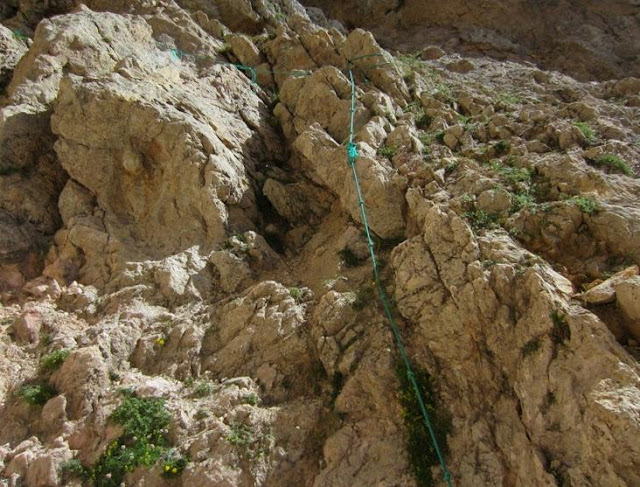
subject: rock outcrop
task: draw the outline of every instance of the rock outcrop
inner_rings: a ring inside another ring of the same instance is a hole
[[[640,229],[640,82],[623,63],[637,56],[597,24],[587,42],[584,29],[548,44],[549,30],[515,33],[490,10],[459,25],[460,51],[421,44],[422,53],[387,52],[370,31],[346,26],[294,1],[90,0],[85,1],[7,2],[0,7],[0,188],[0,483],[13,486],[111,485],[204,486],[388,486],[443,485],[437,459],[376,293],[378,285],[387,295],[456,486],[634,486],[640,484],[640,324],[639,295]],[[376,23],[388,42],[423,20],[420,2],[378,2],[361,21]],[[544,61],[585,78],[627,77],[603,82],[583,82],[524,63],[462,55],[481,46],[486,54],[518,56],[555,49]],[[351,135],[359,150],[355,165],[373,242],[367,241],[346,148]],[[637,39],[635,17],[626,14],[630,4],[615,3],[600,19],[626,19],[612,29]],[[428,34],[437,38],[459,7],[455,2],[431,18],[443,28]],[[574,40],[587,47],[575,55],[585,70],[561,59]],[[593,17],[599,6],[569,16],[567,25]],[[540,21],[566,7],[539,4]],[[379,282],[372,282],[370,250],[375,251]],[[339,6],[346,19],[356,11],[345,1]],[[533,5],[517,10],[523,20],[532,15]],[[614,53],[598,70],[599,58]]]
[[[640,75],[640,65],[635,44],[640,34],[640,21],[638,3],[633,0],[618,0],[604,4],[587,0],[578,3],[566,1],[554,2],[524,2],[505,0],[489,5],[472,5],[460,0],[443,4],[419,0],[392,0],[367,3],[352,1],[320,0],[303,0],[304,5],[320,8],[330,16],[340,20],[347,25],[369,29],[389,47],[407,50],[421,50],[426,47],[425,59],[433,59],[434,46],[429,43],[445,45],[446,49],[466,54],[496,57],[513,60],[522,58],[540,65],[546,69],[556,69],[581,79],[606,79]],[[472,64],[465,60],[466,68],[459,63],[457,69],[468,71]]]

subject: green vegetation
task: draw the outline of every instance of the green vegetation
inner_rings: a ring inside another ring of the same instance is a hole
[[[387,146],[386,144],[378,149],[377,153],[382,156],[391,159],[397,154],[397,149],[395,146],[391,145]]]
[[[358,256],[351,250],[347,247],[346,247],[338,252],[338,254],[346,267],[356,267],[361,265],[367,260],[362,258]]]
[[[0,167],[0,176],[9,176],[13,174],[22,173],[24,172],[24,168],[8,167]]]
[[[464,212],[462,215],[469,223],[474,230],[486,229],[493,228],[497,227],[499,223],[499,219],[498,215],[494,214],[490,214],[482,210],[475,209],[470,211]]]
[[[415,392],[404,363],[400,362],[396,365],[396,372],[399,383],[399,399],[402,409],[402,417],[407,433],[407,448],[409,459],[418,487],[429,487],[434,485],[431,473],[431,467],[438,464],[438,458],[429,433],[426,427]],[[443,411],[436,407],[436,399],[432,389],[432,379],[426,370],[415,368],[415,377],[438,442],[444,455],[448,454],[447,443],[447,435],[451,429],[451,419],[445,415]]]
[[[231,430],[229,434],[225,437],[226,441],[235,446],[240,447],[249,447],[254,441],[253,435],[252,431],[246,424],[238,422],[231,423]]]
[[[629,166],[622,158],[618,156],[613,154],[608,153],[597,157],[591,161],[593,165],[604,167],[610,169],[615,172],[621,173],[628,176],[633,177],[633,172]]]
[[[351,305],[354,309],[360,311],[364,309],[375,301],[375,292],[373,286],[368,285],[364,285],[356,291],[354,298]]]
[[[522,209],[531,207],[536,204],[534,197],[530,193],[526,192],[521,192],[512,194],[512,211],[518,211]]]
[[[454,162],[448,163],[445,167],[444,169],[445,175],[449,175],[454,172],[457,168],[458,166],[458,164],[455,160]]]
[[[213,392],[213,387],[211,383],[204,381],[195,384],[194,391],[194,395],[199,398],[210,396]]]
[[[593,214],[599,211],[600,207],[598,201],[594,197],[588,196],[577,196],[571,199],[577,207],[585,214]]]
[[[509,165],[504,165],[498,160],[493,160],[490,165],[491,169],[503,179],[508,184],[512,185],[519,182],[531,182],[532,174],[530,170],[526,168],[520,168]],[[509,162],[513,163],[515,161],[511,160]]]
[[[162,475],[167,478],[174,478],[179,476],[184,470],[188,464],[189,460],[187,458],[179,456],[171,456],[165,460],[162,471]]]
[[[495,151],[497,156],[503,155],[509,152],[509,151],[511,147],[509,142],[504,140],[500,140],[493,144],[493,147]]]
[[[523,357],[526,357],[532,354],[538,350],[539,350],[540,346],[540,342],[539,338],[534,338],[530,340],[529,340],[521,349]]]
[[[64,484],[66,485],[70,479],[74,478],[78,478],[84,480],[88,479],[91,471],[83,466],[79,459],[71,459],[61,463],[59,469],[59,473]]]
[[[561,310],[555,309],[550,313],[550,317],[552,321],[554,326],[551,333],[551,336],[555,344],[562,344],[571,338],[571,331],[568,324],[566,318],[566,316]]]
[[[260,403],[260,399],[256,394],[252,393],[245,396],[241,400],[243,404],[247,404],[252,406],[256,406]]]
[[[218,51],[219,54],[226,54],[231,52],[232,50],[232,48],[230,44],[226,42],[225,41]]]
[[[67,349],[63,349],[61,350],[55,351],[42,357],[40,361],[40,371],[44,373],[48,373],[53,371],[59,368],[62,364],[68,357],[71,352]]]
[[[500,93],[498,96],[498,104],[502,106],[503,108],[507,108],[512,106],[523,102],[523,98],[519,95],[515,93]]]
[[[581,133],[590,144],[596,140],[596,134],[594,130],[585,122],[576,121],[573,124]]]
[[[416,127],[421,130],[427,129],[432,120],[429,116],[425,114],[424,108],[419,100],[414,100],[407,104],[407,105],[404,109],[404,113],[409,112],[413,114]]]
[[[303,294],[302,290],[298,287],[293,287],[289,288],[289,293],[292,298],[298,303],[300,303],[302,299]]]
[[[124,480],[125,475],[140,466],[152,466],[168,452],[168,443],[166,435],[171,416],[166,407],[165,400],[158,398],[139,398],[129,391],[123,390],[124,398],[122,404],[111,414],[111,420],[123,426],[123,434],[111,443],[96,465],[91,471],[90,478],[97,487],[119,487]],[[187,460],[180,460],[185,462],[180,471],[184,470]]]
[[[57,390],[52,386],[46,383],[42,383],[38,384],[26,384],[21,386],[18,390],[17,395],[22,398],[28,403],[32,405],[44,405],[48,400],[57,395]]]

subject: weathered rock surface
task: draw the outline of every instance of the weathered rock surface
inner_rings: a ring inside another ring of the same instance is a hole
[[[355,85],[354,139],[360,153],[355,164],[371,229],[381,286],[391,299],[393,312],[442,440],[455,486],[531,485],[638,486],[640,396],[638,284],[640,85],[636,78],[586,83],[524,64],[459,54],[468,48],[524,56],[537,38],[539,53],[551,48],[545,31],[511,32],[490,7],[475,19],[470,6],[456,27],[464,41],[460,46],[421,44],[415,54],[389,53],[365,29],[350,29],[294,1],[107,0],[11,2],[0,7],[3,25],[21,34],[0,30],[1,70],[12,75],[0,108],[0,483],[11,485],[80,485],[77,461],[92,471],[108,456],[113,467],[135,439],[128,436],[118,451],[111,448],[127,428],[111,415],[129,397],[163,399],[171,420],[159,434],[171,449],[158,462],[123,473],[125,485],[190,486],[414,486],[443,478],[409,406],[393,338],[372,282],[370,252],[347,156],[353,78]],[[585,64],[586,51],[571,47],[582,76],[607,77],[638,53],[621,54],[625,40],[599,39],[603,26],[585,27],[567,36],[599,52]],[[378,2],[366,14],[406,22],[403,37],[420,18],[419,2]],[[562,36],[554,34],[556,51],[543,61],[572,70]],[[456,3],[442,7],[432,21],[444,22],[460,8]],[[594,5],[565,19],[567,25],[592,17]],[[602,15],[602,23],[626,12],[620,2]],[[562,4],[540,6],[539,17],[564,11]],[[635,32],[628,14],[614,32]],[[173,472],[170,461],[189,457],[182,472]],[[598,71],[592,69],[601,54],[610,57]],[[444,28],[427,32],[435,38],[448,33]],[[517,12],[528,19],[530,5]]]
[[[489,8],[469,5],[462,1],[450,2],[445,6],[420,0],[397,1],[391,0],[368,4],[330,0],[303,0],[304,5],[322,8],[328,15],[345,23],[369,29],[387,44],[405,49],[418,49],[429,43],[438,42],[453,50],[512,59],[523,55],[542,64],[545,68],[559,69],[582,79],[598,79],[640,75],[638,57],[634,45],[640,36],[637,1],[621,0],[609,3],[606,7],[596,2],[582,2],[579,7],[567,1],[547,3],[543,2],[524,3],[508,0],[495,3]]]

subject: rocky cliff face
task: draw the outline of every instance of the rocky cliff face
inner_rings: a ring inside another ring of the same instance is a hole
[[[489,2],[469,2],[462,0],[435,2],[424,0],[394,0],[372,1],[304,0],[302,4],[321,8],[330,15],[350,25],[371,29],[384,44],[406,50],[419,49],[428,43],[443,44],[448,50],[474,56],[490,56],[505,59],[525,59],[546,69],[558,70],[583,80],[619,78],[631,75],[637,77],[640,73],[640,61],[636,41],[640,35],[640,3],[636,0],[619,0],[603,2],[595,0],[574,1],[520,0],[504,0]]]
[[[357,168],[383,280],[443,446],[455,486],[632,486],[640,484],[640,308],[640,181],[640,84],[633,66],[610,59],[611,71],[592,71],[598,57],[585,51],[585,76],[618,76],[623,79],[586,83],[521,62],[466,56],[433,45],[409,54],[383,50],[370,32],[345,26],[293,1],[92,0],[85,2],[9,2],[1,8],[0,217],[0,481],[3,485],[362,486],[442,485],[440,472],[413,406],[386,318],[375,294],[359,208],[345,153],[351,106],[350,67],[356,83],[354,127],[359,153]],[[402,23],[417,6],[408,1],[362,19],[380,23],[383,35],[394,31],[380,16]],[[621,3],[614,10],[637,43],[637,17]],[[606,50],[623,49],[624,42],[607,36]],[[459,28],[472,37],[476,27]]]

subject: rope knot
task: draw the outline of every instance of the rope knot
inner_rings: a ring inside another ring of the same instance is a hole
[[[358,156],[358,152],[356,143],[350,142],[346,145],[347,153],[350,165],[353,165],[355,162],[355,160]]]

